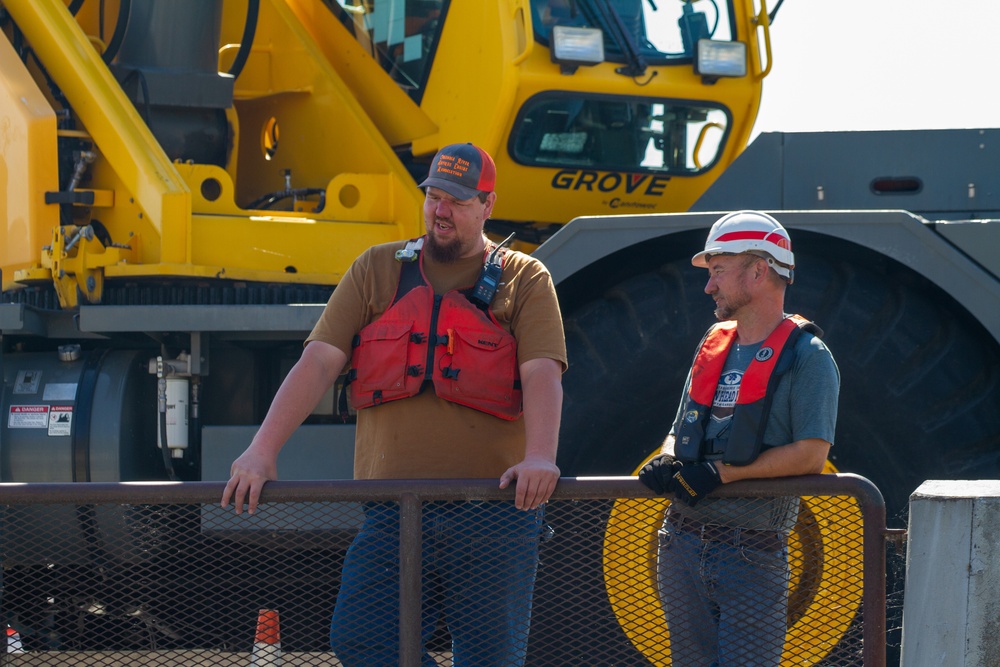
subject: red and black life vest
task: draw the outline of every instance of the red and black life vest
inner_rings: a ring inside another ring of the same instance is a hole
[[[760,454],[774,391],[780,376],[790,368],[794,358],[794,349],[796,341],[803,330],[819,336],[822,332],[816,325],[798,315],[788,315],[767,337],[746,369],[740,384],[722,462],[727,465],[748,465]],[[715,324],[703,338],[692,367],[690,387],[675,435],[675,456],[686,463],[705,460],[705,433],[719,381],[729,352],[737,333],[735,320]]]
[[[477,307],[469,298],[470,290],[453,290],[437,296],[423,274],[419,245],[411,241],[406,250],[416,247],[416,254],[408,252],[409,261],[402,261],[399,281],[393,303],[378,319],[363,328],[355,338],[350,370],[347,380],[352,408],[361,409],[416,395],[430,381],[438,397],[508,420],[516,420],[523,410],[515,338],[501,327],[486,304]],[[501,266],[506,253],[501,247],[499,257]]]

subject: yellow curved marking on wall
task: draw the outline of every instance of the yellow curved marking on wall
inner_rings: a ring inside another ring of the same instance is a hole
[[[827,497],[803,497],[798,521],[789,541],[789,562],[792,574],[789,592],[789,626],[782,662],[783,667],[813,665],[827,655],[841,640],[857,614],[863,593],[863,552],[861,511],[855,500],[841,498],[835,507]],[[620,626],[637,650],[653,664],[663,667],[670,665],[669,632],[656,584],[657,533],[670,502],[666,498],[617,500],[610,513],[603,548],[604,579],[608,597]],[[837,472],[828,462],[824,472]]]

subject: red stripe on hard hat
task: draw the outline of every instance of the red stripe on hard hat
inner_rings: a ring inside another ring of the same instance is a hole
[[[746,240],[762,240],[767,241],[782,248],[790,250],[790,240],[776,232],[754,231],[735,231],[724,233],[715,239],[716,242],[724,242]]]

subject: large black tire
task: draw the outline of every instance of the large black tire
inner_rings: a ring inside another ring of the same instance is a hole
[[[830,458],[840,471],[861,474],[875,483],[885,497],[890,521],[904,515],[910,493],[926,479],[986,479],[1000,475],[1000,347],[987,331],[950,297],[918,274],[895,261],[858,246],[829,237],[800,231],[796,236],[797,275],[786,296],[786,309],[818,322],[841,370],[842,382],[836,440]],[[564,378],[565,395],[559,461],[563,475],[628,475],[663,440],[675,415],[685,377],[698,341],[713,320],[713,303],[703,290],[707,274],[675,251],[671,260],[645,267],[643,271],[564,309],[570,366]],[[642,266],[632,255],[623,266]],[[573,294],[585,293],[577,282]],[[613,274],[602,266],[602,275]]]

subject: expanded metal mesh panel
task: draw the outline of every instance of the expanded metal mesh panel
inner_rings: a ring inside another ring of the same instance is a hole
[[[603,544],[604,582],[615,619],[636,650],[652,665],[722,664],[743,665],[862,665],[863,543],[861,513],[855,500],[845,497],[806,497],[799,502],[794,529],[786,540],[779,532],[755,529],[736,529],[680,516],[662,500],[619,500],[613,506]],[[731,525],[753,525],[763,509],[772,510],[774,502],[767,499],[746,500]]]
[[[543,515],[514,511],[509,500],[417,502],[416,524],[400,502],[268,502],[253,516],[235,514],[212,503],[10,504],[0,507],[0,533],[4,562],[0,611],[9,626],[7,653],[0,654],[0,665],[388,665],[407,664],[468,666],[685,665],[693,647],[712,646],[716,627],[735,653],[731,664],[756,664],[774,636],[781,665],[862,666],[864,563],[861,509],[851,496],[802,497],[794,530],[786,541],[776,533],[739,531],[672,517],[665,499],[557,499],[549,502]],[[768,498],[745,499],[744,519],[759,515]],[[779,614],[763,603],[769,595],[778,600]],[[708,621],[683,617],[699,609]],[[402,627],[404,656],[398,655]]]
[[[254,517],[236,516],[215,505],[154,505],[8,506],[3,513],[4,574],[2,608],[10,626],[18,631],[26,663],[18,653],[8,664],[66,665],[68,657],[86,665],[165,664],[247,665],[253,651],[259,610],[279,609],[281,647],[292,652],[327,651],[329,618],[339,581],[340,566],[359,519],[356,506],[340,503],[278,504],[262,507]],[[148,653],[140,664],[136,652]]]

